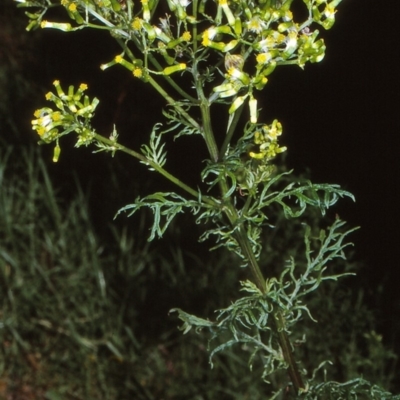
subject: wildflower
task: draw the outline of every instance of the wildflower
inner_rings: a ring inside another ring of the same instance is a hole
[[[286,37],[285,35],[277,31],[272,31],[266,38],[259,41],[256,45],[256,49],[262,52],[266,52],[271,49],[278,46],[285,41]]]
[[[61,113],[57,111],[53,113],[52,118],[54,122],[57,122],[61,120]]]
[[[228,75],[231,79],[242,82],[244,85],[248,85],[250,82],[250,80],[249,75],[233,67],[230,67],[227,72]]]
[[[143,69],[138,67],[135,67],[133,71],[133,73],[134,77],[138,78],[142,78],[143,76]]]
[[[327,19],[331,19],[335,17],[334,16],[336,12],[335,8],[331,5],[327,5],[325,9],[323,14],[324,14]]]
[[[259,151],[255,152],[253,151],[249,153],[250,157],[255,159],[267,161],[273,158],[278,154],[283,152],[287,150],[286,146],[279,147],[277,139],[282,133],[282,124],[275,119],[270,126],[267,125],[263,126],[262,131],[256,131],[254,135],[254,143],[259,146]]]
[[[191,33],[187,31],[186,31],[182,34],[181,38],[183,42],[184,41],[189,42],[191,39]]]
[[[142,30],[141,29],[143,25],[143,21],[140,18],[136,17],[131,24],[132,28],[136,31]]]
[[[247,26],[248,30],[257,34],[259,34],[264,30],[265,30],[267,26],[265,22],[259,17],[261,16],[255,15],[257,16],[253,16],[247,23]]]
[[[202,45],[206,47],[208,47],[215,36],[217,32],[216,31],[215,27],[211,27],[209,28],[203,32],[202,37],[203,38]]]
[[[129,70],[132,71],[134,67],[133,64],[124,59],[121,55],[117,55],[114,59],[116,63],[120,64]]]
[[[288,22],[288,21],[292,21],[293,19],[293,14],[290,10],[286,10],[284,16],[282,17],[283,21]]]
[[[41,127],[34,128],[32,129],[36,129],[37,132],[40,137],[41,137],[46,133],[46,129],[44,127],[40,126]]]
[[[287,37],[286,47],[284,51],[284,55],[287,57],[288,57],[294,53],[298,46],[297,41],[297,32],[295,31],[290,31]]]
[[[267,52],[263,52],[265,53],[260,53],[256,56],[256,60],[258,64],[262,64],[263,65],[268,63],[271,59],[272,58],[271,53]]]

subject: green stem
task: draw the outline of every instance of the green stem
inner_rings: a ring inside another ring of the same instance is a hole
[[[144,155],[126,147],[116,142],[98,134],[94,134],[94,138],[98,141],[116,149],[132,156],[139,160],[143,163],[149,166],[173,183],[191,195],[198,199],[201,197],[202,201],[206,203],[215,207],[220,205],[216,201],[209,197],[200,196],[201,194],[184,183],[159,165],[148,159]]]
[[[197,24],[193,24],[192,30],[193,46],[193,52],[196,53],[197,49]],[[193,0],[193,16],[196,21],[197,21],[198,7],[198,0]]]
[[[220,158],[223,158],[230,143],[231,143],[232,137],[235,131],[241,115],[244,108],[244,104],[242,104],[234,113],[233,115],[230,115],[225,139],[219,153]]]
[[[197,99],[196,99],[190,95],[185,91],[169,76],[162,75],[163,77],[170,85],[176,91],[184,98],[188,100],[193,103],[197,103]],[[137,61],[137,59],[129,48],[123,40],[116,38],[116,40],[120,46],[131,60],[132,61]],[[161,65],[152,54],[148,54],[147,56],[150,61],[153,65],[158,71],[162,71],[164,69]],[[144,52],[142,47],[137,39],[133,37],[132,40],[135,44],[139,51],[142,53]],[[109,29],[108,27],[104,29]]]
[[[202,116],[203,125],[202,130],[203,136],[205,140],[212,162],[217,162],[219,158],[219,152],[217,147],[212,129],[211,123],[209,102],[205,99],[200,103],[200,108]]]
[[[276,332],[280,346],[282,350],[283,356],[288,366],[288,373],[294,387],[296,394],[305,387],[296,363],[292,350],[290,341],[285,329],[285,321],[282,313],[279,311],[274,314],[275,320]],[[243,224],[241,224],[238,234],[238,241],[245,256],[249,264],[250,269],[253,275],[253,279],[257,286],[264,295],[266,294],[266,289],[265,280],[263,276],[253,251]]]
[[[197,65],[195,62],[193,65],[193,76],[196,83],[196,88],[199,100],[200,100],[200,107],[202,119],[202,134],[204,138],[212,161],[217,162],[219,158],[219,153],[212,128],[210,112],[210,104],[211,104],[204,94],[203,87],[203,82],[200,78],[200,75],[197,70]]]
[[[241,222],[236,208],[229,197],[227,199],[228,186],[226,180],[222,179],[219,183],[222,197],[225,199],[224,210],[225,214],[228,218],[232,227],[239,227],[236,237],[253,276],[253,280],[262,293],[265,295],[266,291],[265,279],[262,273],[257,260],[251,246],[245,227]],[[285,321],[280,311],[275,313],[275,329],[284,358],[288,366],[288,372],[294,388],[297,394],[304,386],[292,352],[290,341],[285,330]],[[213,147],[214,140],[209,144],[206,139],[214,138],[211,128],[209,106],[207,102],[202,101],[201,105],[204,134],[211,157],[216,163],[218,160],[218,153],[212,153],[218,149]]]
[[[297,367],[297,363],[296,363],[288,336],[285,331],[285,321],[282,313],[279,311],[274,314],[275,320],[276,330],[281,349],[285,360],[288,365],[288,373],[289,375],[296,393],[297,395],[300,390],[305,388],[302,378]]]
[[[201,127],[200,126],[183,108],[179,106],[175,100],[154,80],[150,75],[148,78],[148,82],[165,98],[167,102],[171,105],[178,111],[180,115],[184,117],[189,124],[196,129],[196,130],[201,131]]]

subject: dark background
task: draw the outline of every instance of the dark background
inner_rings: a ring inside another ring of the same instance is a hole
[[[352,225],[360,225],[361,229],[352,236],[356,250],[355,257],[364,264],[358,275],[368,294],[367,300],[372,308],[379,310],[379,328],[391,343],[399,333],[400,304],[399,289],[400,278],[398,225],[399,221],[399,105],[399,16],[400,6],[398,0],[344,0],[338,8],[337,22],[330,31],[322,33],[327,45],[326,57],[320,64],[307,65],[304,71],[296,67],[279,68],[271,77],[266,89],[258,95],[265,122],[277,117],[284,126],[283,143],[288,146],[287,162],[298,171],[310,170],[313,181],[339,184],[356,195],[356,204],[344,199],[334,211]],[[118,126],[122,143],[137,146],[144,142],[151,126],[159,117],[163,101],[141,82],[131,79],[129,72],[117,66],[101,73],[99,65],[111,60],[119,50],[106,33],[87,31],[66,34],[52,29],[25,34],[23,10],[17,10],[10,0],[1,0],[0,51],[0,66],[6,70],[7,78],[2,84],[3,98],[9,110],[2,118],[2,146],[28,144],[37,140],[30,127],[33,110],[44,105],[43,94],[51,90],[53,79],[60,79],[64,85],[85,82],[89,85],[89,94],[102,100],[95,122],[99,132],[108,136],[114,123]],[[122,155],[117,155],[114,163],[104,154],[92,155],[89,149],[74,149],[71,142],[64,145],[59,163],[49,163],[50,172],[63,189],[64,197],[72,196],[73,176],[78,176],[84,188],[90,190],[94,215],[101,213],[99,230],[106,219],[111,221],[117,208],[125,204],[142,189],[146,192],[162,182],[156,179],[152,184],[144,167]],[[186,165],[193,160],[206,158],[199,141],[198,154],[187,151],[183,153],[181,147],[171,168],[189,181],[195,176]],[[115,170],[121,182],[138,181],[121,186],[112,177]],[[44,151],[51,160],[52,147],[48,145]],[[119,203],[115,205],[115,194],[120,191]]]

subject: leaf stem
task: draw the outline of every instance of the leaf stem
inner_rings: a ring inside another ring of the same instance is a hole
[[[196,83],[196,88],[199,100],[200,100],[200,106],[202,121],[202,127],[201,131],[204,138],[212,161],[217,162],[219,158],[219,151],[216,143],[215,138],[212,127],[211,121],[210,110],[210,106],[211,102],[206,97],[203,90],[203,80],[199,78],[201,77],[197,70],[197,63],[193,63],[193,76]]]
[[[302,389],[306,388],[303,382],[296,363],[288,336],[285,330],[285,321],[282,313],[279,311],[274,314],[275,319],[276,331],[281,349],[285,360],[288,365],[288,373],[291,380],[296,393],[297,395]]]
[[[143,163],[149,166],[173,183],[191,195],[198,199],[200,198],[206,203],[213,206],[220,206],[216,201],[209,197],[200,196],[201,194],[171,174],[159,165],[146,157],[144,155],[126,147],[114,141],[103,136],[98,134],[94,134],[94,139],[116,149],[134,157],[141,161]]]
[[[201,131],[201,128],[199,124],[178,104],[178,102],[173,99],[151,76],[148,77],[148,82],[155,88],[157,92],[161,94],[169,104],[175,108],[179,113],[182,116],[187,120],[189,124],[199,131]]]
[[[241,221],[236,208],[232,203],[231,198],[226,196],[228,190],[228,186],[225,179],[221,179],[219,183],[222,198],[226,199],[223,209],[230,222],[232,227],[238,227],[236,237],[244,256],[247,261],[255,283],[262,293],[266,295],[266,288],[265,279],[262,273],[255,255],[253,251],[244,225]],[[274,314],[275,320],[275,330],[285,360],[288,366],[288,373],[294,388],[297,394],[304,387],[301,376],[294,358],[289,338],[285,330],[285,323],[281,312],[279,311]],[[202,101],[201,106],[203,122],[204,135],[206,142],[209,137],[214,138],[213,134],[211,130],[209,107],[208,103]],[[218,159],[218,155],[213,154],[214,148],[207,143],[211,157],[216,162]],[[228,130],[229,136],[232,137],[234,131]],[[217,150],[215,145],[215,152]]]
[[[235,114],[229,116],[229,118],[226,135],[225,139],[219,153],[220,158],[223,158],[230,143],[231,143],[232,137],[235,131],[241,115],[244,108],[244,104],[243,104],[233,113]]]

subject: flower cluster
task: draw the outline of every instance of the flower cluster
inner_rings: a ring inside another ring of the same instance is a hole
[[[311,24],[317,23],[326,29],[331,28],[335,20],[336,7],[342,0],[303,0],[309,15],[303,22],[297,20],[297,14],[291,11],[292,0],[202,0],[198,2],[187,0],[166,0],[165,5],[169,11],[160,18],[159,1],[143,0],[139,2],[113,0],[38,0],[38,4],[50,1],[59,1],[74,23],[40,21],[44,13],[28,14],[36,24],[65,31],[75,30],[85,26],[105,28],[120,41],[123,52],[101,66],[103,70],[118,64],[129,70],[133,76],[147,82],[155,82],[151,75],[167,76],[170,84],[175,84],[168,76],[179,72],[192,74],[193,81],[203,81],[202,89],[210,104],[216,101],[222,103],[230,102],[228,114],[233,114],[248,100],[251,124],[256,125],[259,120],[255,92],[264,88],[271,74],[277,66],[290,64],[304,67],[307,62],[315,63],[323,59],[325,52],[325,42],[318,37],[319,33]],[[86,127],[88,119],[84,113],[93,113],[97,99],[90,103],[87,97],[79,104],[83,91],[82,87],[65,95],[57,82],[58,97],[49,93],[49,100],[53,101],[62,112],[45,108],[37,112],[34,126],[44,142],[56,140],[60,135],[58,128],[79,130],[80,144],[90,137]],[[280,124],[274,121],[271,127],[265,127],[255,134],[255,142],[260,151],[251,153],[252,159],[268,161],[286,148],[278,146],[272,132],[281,132]],[[196,96],[178,88],[178,92],[193,104]],[[217,61],[207,65],[209,59]],[[224,63],[225,71],[220,70]]]
[[[54,110],[50,107],[46,107],[36,110],[34,114],[36,119],[32,120],[32,127],[38,134],[42,142],[49,143],[55,141],[57,142],[54,159],[56,162],[59,154],[59,148],[58,141],[60,137],[73,131],[77,132],[79,137],[77,146],[89,144],[92,140],[93,136],[93,131],[89,123],[99,102],[95,97],[91,102],[88,96],[84,95],[84,91],[88,88],[86,84],[82,84],[75,90],[73,86],[70,86],[67,95],[62,89],[58,80],[53,82],[56,89],[57,94],[50,92],[46,94],[46,99],[53,102],[58,110]],[[58,153],[56,158],[56,152]]]
[[[225,81],[214,86],[213,91],[221,98],[248,95],[252,97],[253,90],[262,90],[268,81],[268,77],[274,70],[277,65],[294,64],[303,68],[307,62],[319,62],[324,58],[325,46],[323,40],[318,38],[319,30],[310,30],[311,24],[315,22],[327,29],[331,28],[335,21],[336,7],[342,0],[303,0],[308,10],[308,18],[303,22],[298,22],[290,9],[293,0],[268,1],[254,0],[246,1],[202,0],[194,10],[195,3],[188,0],[166,0],[169,13],[155,22],[156,8],[160,2],[149,0],[141,0],[140,5],[128,1],[123,8],[118,0],[60,0],[72,20],[79,25],[103,23],[114,35],[132,43],[141,52],[140,56],[134,56],[132,52],[127,53],[128,59],[123,58],[121,63],[115,60],[102,65],[103,70],[118,63],[132,71],[134,76],[144,79],[150,74],[161,74],[168,75],[181,71],[190,71],[196,61],[195,53],[201,51],[204,60],[211,51],[225,57],[229,53],[236,57],[241,57],[245,63],[248,59],[253,67],[243,70],[243,64],[226,68]],[[42,21],[40,26],[60,29],[66,31],[80,29],[65,23],[57,23]],[[156,65],[155,71],[149,69],[150,64]],[[155,62],[148,59],[156,57]]]
[[[278,144],[278,138],[282,133],[282,127],[281,123],[276,120],[274,120],[271,125],[266,125],[262,126],[261,130],[257,130],[254,134],[254,144],[258,146],[258,152],[252,151],[248,154],[254,159],[263,160],[263,162],[267,162],[274,158],[278,154],[286,151],[286,146],[280,147]]]

